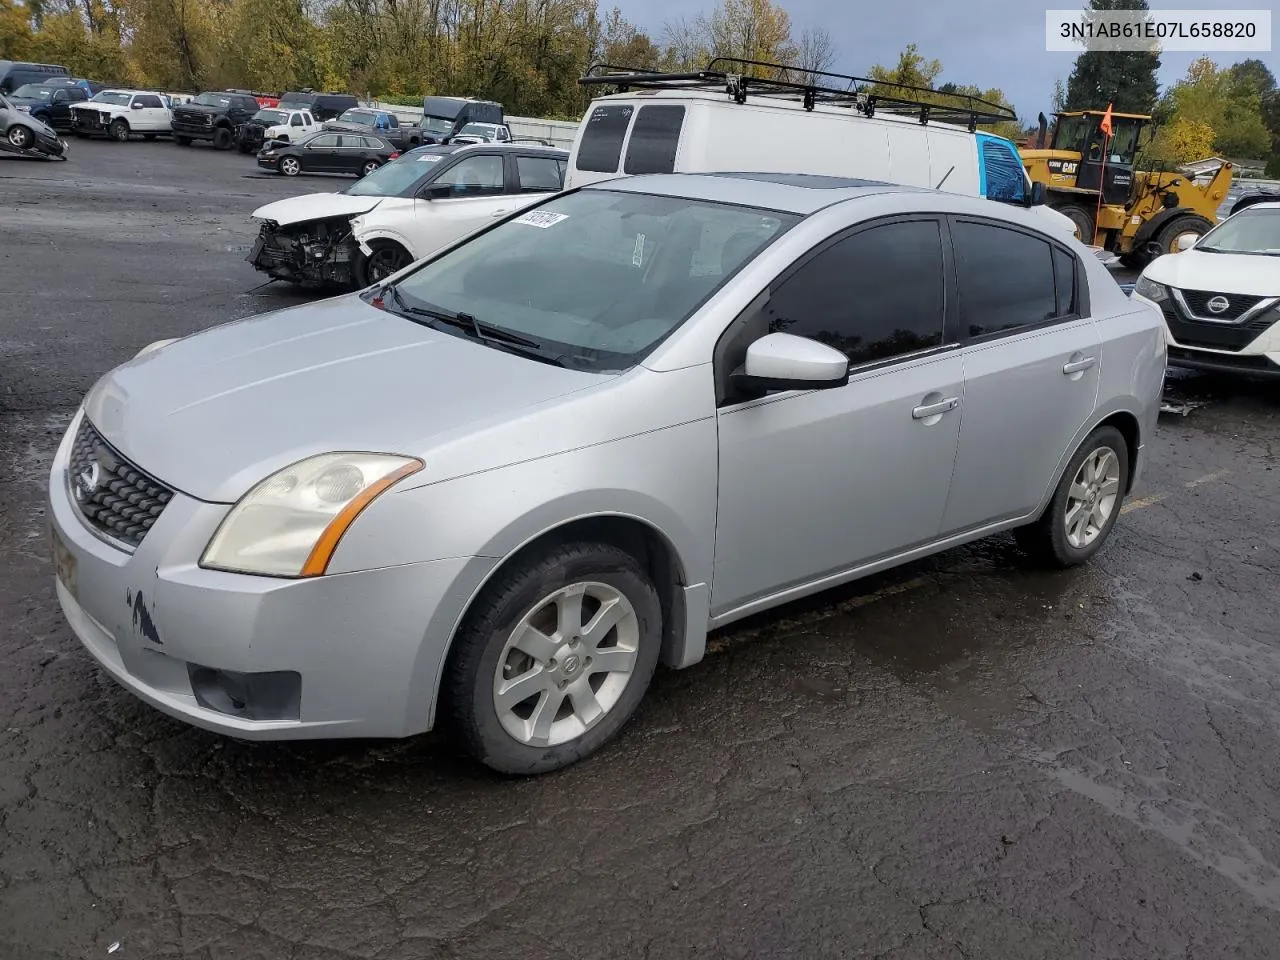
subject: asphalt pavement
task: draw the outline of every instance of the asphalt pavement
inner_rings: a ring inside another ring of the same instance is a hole
[[[42,503],[51,454],[80,399],[98,376],[148,343],[305,300],[260,278],[244,260],[255,233],[247,215],[262,202],[344,182],[259,176],[251,158],[199,147],[74,141],[67,163],[0,159],[0,959],[44,960],[95,957],[295,960],[481,958],[1070,958],[1152,960],[1280,957],[1280,384],[1173,374],[1171,399],[1193,402],[1162,418],[1146,475],[1103,553],[1086,569],[1054,574],[1029,569],[1009,538],[996,538],[759,617],[713,636],[709,658],[689,671],[660,673],[638,715],[616,742],[583,764],[539,779],[504,780],[458,758],[435,736],[395,742],[244,744],[189,728],[142,705],[100,671],[63,622],[55,598]]]

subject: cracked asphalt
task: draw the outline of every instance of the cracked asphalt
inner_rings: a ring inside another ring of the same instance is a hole
[[[1011,541],[997,538],[762,616],[713,636],[711,656],[690,671],[661,673],[637,716],[617,742],[577,767],[535,780],[502,780],[458,759],[434,736],[392,743],[243,744],[165,719],[114,685],[81,648],[57,611],[43,515],[43,489],[54,444],[92,381],[147,343],[300,300],[265,287],[244,260],[254,232],[246,217],[260,203],[333,184],[260,178],[250,158],[169,144],[72,142],[72,160],[56,164],[0,158],[0,780],[0,958],[172,957],[280,960],[523,958],[1069,958],[1154,960],[1280,957],[1280,460],[1280,385],[1173,374],[1170,393],[1205,405],[1163,417],[1146,476],[1104,552],[1086,569],[1051,575],[1026,568]]]

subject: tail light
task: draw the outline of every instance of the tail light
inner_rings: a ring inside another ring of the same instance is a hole
[[[398,152],[392,152],[389,156],[389,160],[394,160],[400,157],[401,154]]]

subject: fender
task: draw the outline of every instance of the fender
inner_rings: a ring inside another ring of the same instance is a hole
[[[413,244],[401,233],[392,227],[377,226],[364,230],[359,230],[353,227],[353,235],[361,252],[366,256],[371,255],[372,251],[370,245],[373,240],[390,240],[399,244],[407,250],[414,262],[422,258],[415,250]]]
[[[1149,241],[1158,233],[1161,228],[1173,220],[1185,216],[1193,217],[1205,224],[1210,228],[1215,225],[1190,208],[1178,207],[1172,209],[1164,210],[1148,220],[1139,228],[1134,237],[1133,244],[1136,248]]]

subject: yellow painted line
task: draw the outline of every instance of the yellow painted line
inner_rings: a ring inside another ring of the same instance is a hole
[[[1188,489],[1193,489],[1201,485],[1218,481],[1231,473],[1230,469],[1223,469],[1188,482],[1184,486]]]
[[[1123,506],[1121,512],[1122,515],[1130,512],[1157,504],[1167,498],[1167,494],[1155,494],[1150,496],[1131,501]]]

